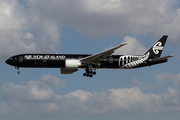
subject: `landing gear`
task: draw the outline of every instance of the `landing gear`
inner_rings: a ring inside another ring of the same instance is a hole
[[[93,75],[97,74],[96,73],[95,69],[93,72],[93,70],[89,70],[87,67],[85,70],[87,72],[82,75],[88,77],[92,78],[93,76]]]
[[[18,74],[20,74],[19,67],[17,66],[14,67],[18,70],[17,73]]]

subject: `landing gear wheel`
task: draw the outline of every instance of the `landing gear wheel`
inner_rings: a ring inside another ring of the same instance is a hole
[[[88,73],[85,75],[88,77],[91,75]]]
[[[82,75],[84,76],[92,78],[94,74],[95,76],[96,72],[97,71],[89,70],[88,68],[84,70],[87,71]]]
[[[84,73],[83,76],[86,76],[88,74]]]
[[[92,74],[88,76],[91,78],[94,76]]]
[[[17,66],[14,67],[18,70],[17,73],[18,74],[20,74],[19,67]]]
[[[94,75],[96,75],[96,72],[91,73]]]

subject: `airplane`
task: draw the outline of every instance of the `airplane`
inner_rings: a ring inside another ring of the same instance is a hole
[[[77,71],[78,71],[79,68],[85,69],[85,73],[82,75],[88,77],[92,77],[96,74],[96,70],[99,69],[106,69],[104,68],[113,69],[131,69],[148,66],[154,65],[162,63],[168,62],[168,58],[173,57],[172,55],[167,56],[163,57],[160,57],[162,52],[168,36],[167,35],[163,35],[144,55],[111,55],[115,52],[114,51],[121,47],[125,46],[127,44],[122,44],[118,46],[93,55],[87,54],[21,54],[13,56],[6,60],[5,62],[10,65],[15,66],[15,68],[19,71],[16,73],[20,74],[19,67],[30,68],[60,68],[61,70],[61,74],[72,74]]]

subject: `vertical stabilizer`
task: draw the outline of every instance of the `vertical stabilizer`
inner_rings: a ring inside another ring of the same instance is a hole
[[[167,35],[163,35],[149,50],[145,53],[146,55],[149,51],[149,59],[152,59],[160,57],[163,50],[165,44],[168,36]]]

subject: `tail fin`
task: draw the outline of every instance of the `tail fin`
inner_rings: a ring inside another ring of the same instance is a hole
[[[149,51],[149,59],[152,59],[160,57],[163,50],[165,44],[168,36],[167,35],[163,35],[149,50],[145,53],[146,55]]]

